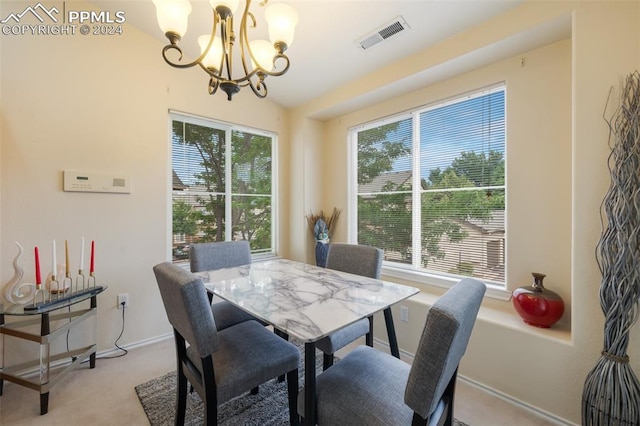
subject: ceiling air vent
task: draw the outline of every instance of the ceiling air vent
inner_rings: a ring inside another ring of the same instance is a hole
[[[401,32],[410,28],[406,21],[401,15],[382,26],[373,32],[360,38],[356,42],[361,49],[366,50],[383,41]]]

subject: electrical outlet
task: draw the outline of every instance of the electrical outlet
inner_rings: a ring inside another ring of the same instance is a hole
[[[129,307],[129,297],[128,293],[123,293],[125,294],[118,294],[117,297],[117,305],[118,309],[123,309],[122,303],[123,304],[124,302],[124,307]]]
[[[401,321],[406,322],[410,321],[409,320],[409,310],[408,306],[401,305],[400,308],[400,317]]]

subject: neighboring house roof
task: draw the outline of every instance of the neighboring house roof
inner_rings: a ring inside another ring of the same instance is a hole
[[[466,224],[471,225],[475,227],[479,230],[484,233],[504,233],[505,221],[505,214],[504,210],[496,210],[492,211],[489,219],[485,221],[481,219],[473,218],[468,219],[464,221]]]
[[[176,170],[172,170],[172,186],[173,190],[183,190],[187,188],[187,187],[182,181],[175,171]]]
[[[411,185],[412,175],[412,171],[400,171],[398,172],[394,172],[384,173],[377,176],[369,183],[358,185],[358,192],[367,194],[372,193],[382,192],[385,187],[392,183],[394,190],[407,183]]]

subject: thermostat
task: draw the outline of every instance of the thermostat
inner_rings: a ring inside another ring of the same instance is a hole
[[[64,179],[63,190],[69,192],[89,192],[112,193],[131,193],[130,182],[130,177],[117,174],[113,174],[89,172],[85,172],[63,171]]]

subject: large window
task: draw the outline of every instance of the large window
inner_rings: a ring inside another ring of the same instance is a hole
[[[350,138],[355,159],[353,180],[357,185],[354,192],[351,223],[356,225],[358,243],[376,246],[384,250],[386,265],[453,277],[472,276],[504,287],[505,279],[505,86],[500,86],[351,129]]]
[[[173,236],[173,261],[187,259],[189,244],[201,242],[240,240],[249,240],[253,253],[275,253],[274,187],[274,166],[275,134],[216,122],[175,113],[171,113]]]

